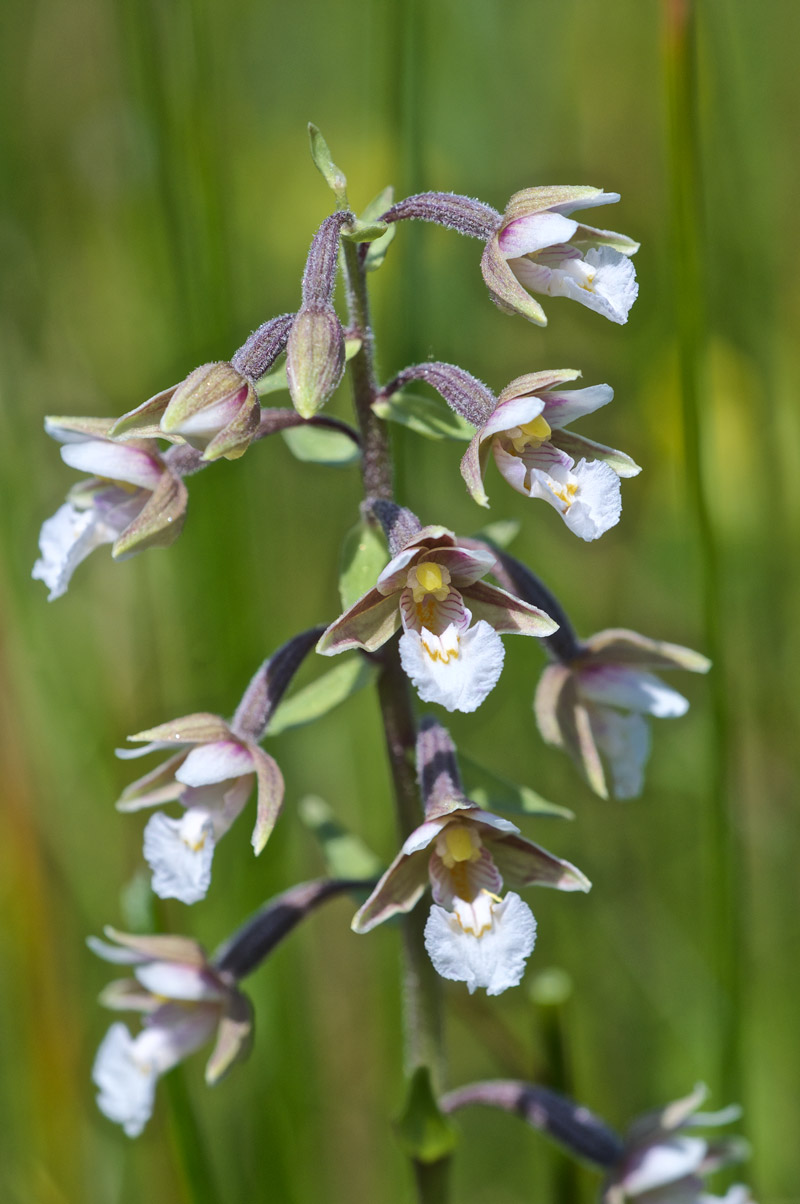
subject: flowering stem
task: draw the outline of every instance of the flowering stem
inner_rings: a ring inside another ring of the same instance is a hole
[[[361,434],[361,470],[366,498],[393,501],[392,460],[387,426],[371,409],[380,392],[375,369],[375,355],[366,285],[366,272],[355,243],[347,242],[344,249],[350,336],[360,338],[361,346],[349,365],[353,386],[353,400]],[[441,996],[439,980],[424,948],[424,916],[418,907],[405,917],[402,927],[405,961],[404,1007],[405,1019],[405,1060],[408,1076],[418,1067],[427,1067],[436,1092],[440,1086],[442,1055]],[[422,810],[414,762],[417,734],[406,675],[402,671],[397,641],[391,641],[383,651],[378,688],[400,835],[403,840],[418,826]],[[447,1159],[428,1164],[413,1159],[413,1170],[420,1204],[447,1204]]]
[[[695,58],[696,52],[696,20],[693,0],[664,0],[664,55],[670,143],[673,225],[672,233],[682,404],[687,477],[696,517],[701,556],[705,639],[714,668],[711,679],[715,751],[709,815],[709,840],[712,862],[710,906],[712,918],[711,944],[721,996],[718,1019],[720,1085],[726,1095],[738,1096],[741,1091],[741,1052],[738,1022],[742,1009],[742,921],[737,890],[741,877],[733,811],[730,805],[731,783],[728,771],[731,737],[724,639],[718,621],[721,610],[719,554],[703,472],[703,429],[700,400],[708,395],[704,383],[706,329],[701,254],[701,215],[702,182],[700,178]]]
[[[362,346],[350,362],[354,404],[362,439],[362,474],[366,498],[393,501],[391,451],[387,425],[375,415],[371,408],[379,393],[374,356],[374,342],[370,322],[366,272],[356,244],[348,242],[343,246],[349,311],[349,335],[360,338]],[[403,919],[405,1050],[405,1065],[409,1076],[419,1066],[428,1068],[435,1092],[440,1086],[442,1055],[441,998],[439,980],[427,955],[423,940],[424,918],[419,907]],[[400,663],[397,641],[392,639],[380,656],[381,669],[378,690],[395,799],[398,826],[402,840],[419,825],[422,809],[414,764],[416,727],[407,680]],[[427,1164],[412,1158],[419,1204],[447,1204],[448,1159]]]

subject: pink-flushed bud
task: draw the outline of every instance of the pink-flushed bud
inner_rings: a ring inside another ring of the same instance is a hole
[[[159,810],[149,819],[144,832],[144,856],[152,871],[152,890],[161,898],[176,898],[189,905],[204,898],[210,886],[212,865],[216,846],[244,808],[255,784],[257,788],[257,814],[251,842],[256,855],[261,853],[277,821],[284,798],[284,781],[277,763],[259,745],[270,718],[306,654],[311,650],[323,629],[315,627],[291,639],[262,664],[250,682],[231,722],[206,711],[182,717],[130,737],[130,741],[144,743],[144,749],[117,751],[123,759],[165,750],[171,753],[167,761],[126,787],[117,803],[118,810],[129,812],[175,801],[182,805],[183,813],[175,818]]]
[[[707,1094],[704,1084],[699,1084],[689,1096],[634,1121],[625,1138],[623,1149],[609,1171],[601,1195],[602,1204],[693,1204],[710,1204],[714,1201],[722,1201],[726,1204],[753,1204],[749,1189],[741,1185],[731,1186],[722,1198],[705,1192],[704,1178],[721,1168],[743,1160],[749,1153],[748,1142],[736,1137],[710,1138],[697,1130],[730,1123],[741,1116],[741,1108],[732,1106],[715,1113],[697,1112]]]
[[[107,961],[131,966],[133,977],[112,982],[101,995],[101,1002],[115,1010],[134,1010],[142,1015],[142,1028],[135,1038],[123,1022],[113,1024],[100,1045],[91,1074],[98,1091],[97,1102],[102,1114],[121,1126],[129,1137],[138,1137],[152,1114],[157,1078],[216,1036],[216,1044],[206,1067],[206,1082],[213,1084],[250,1051],[253,1011],[248,999],[237,989],[234,977],[212,964],[196,941],[172,936],[142,936],[119,933],[109,927],[105,933],[115,944],[91,938],[88,943],[94,952]]]
[[[536,187],[516,193],[509,202],[499,228],[487,242],[482,261],[483,276],[493,300],[503,312],[519,314],[541,327],[548,323],[543,309],[531,294],[570,297],[617,323],[624,323],[639,290],[630,258],[640,245],[625,235],[579,223],[570,216],[573,211],[617,202],[620,195],[585,186]]]
[[[425,803],[425,821],[407,838],[402,849],[353,920],[353,931],[365,933],[391,916],[411,910],[430,882],[434,902],[425,929],[425,946],[437,971],[445,978],[466,982],[470,993],[482,986],[491,995],[499,994],[520,981],[535,941],[536,923],[527,905],[513,892],[500,897],[504,881],[520,887],[536,884],[567,891],[589,891],[590,883],[578,869],[524,838],[516,825],[477,806],[463,795],[452,741],[446,730],[433,720],[424,721],[417,744],[418,773]]]
[[[113,419],[47,418],[44,423],[47,433],[64,444],[60,454],[67,465],[90,475],[71,489],[66,503],[43,524],[40,536],[40,556],[33,568],[32,577],[45,581],[51,601],[65,593],[74,570],[96,547],[110,542],[114,559],[122,559],[151,547],[169,546],[182,530],[188,496],[184,482],[161,455],[154,440],[138,439],[119,444],[109,437]]]
[[[493,411],[481,424],[461,462],[461,472],[474,499],[481,505],[489,505],[483,482],[490,452],[503,476],[520,494],[545,500],[558,511],[568,527],[586,541],[596,539],[619,520],[621,505],[619,478],[635,475],[641,470],[629,456],[565,429],[575,420],[611,402],[614,391],[606,384],[580,389],[563,389],[563,385],[576,379],[581,374],[574,370],[557,370],[529,374],[512,381],[501,394]]]
[[[331,305],[327,304],[318,307],[301,309],[292,326],[286,349],[286,369],[291,397],[297,412],[304,418],[311,418],[325,405],[342,379],[345,365],[345,350],[344,335],[340,321]]]
[[[211,461],[221,458],[236,459],[244,453],[258,430],[261,412],[253,383],[229,363],[223,361],[202,365],[194,370],[183,382],[154,396],[117,420],[109,433],[114,439],[147,438],[159,437],[175,442],[185,442],[203,453],[203,460]]]
[[[677,669],[706,673],[711,663],[705,656],[685,647],[651,639],[621,628],[602,631],[584,642],[568,660],[547,666],[537,686],[534,708],[540,732],[547,743],[564,748],[581,771],[590,787],[602,797],[633,798],[642,792],[645,766],[650,752],[650,730],[646,716],[666,718],[683,716],[689,707],[687,699],[660,679],[655,671]],[[610,787],[604,765],[611,771]]]
[[[379,576],[376,585],[328,627],[318,645],[318,651],[328,656],[354,648],[376,651],[402,627],[403,631],[399,646],[402,665],[424,701],[436,702],[451,711],[475,711],[497,682],[505,655],[500,634],[551,635],[558,625],[539,608],[481,580],[493,569],[496,557],[489,549],[473,550],[460,545],[450,530],[430,525],[412,534]]]

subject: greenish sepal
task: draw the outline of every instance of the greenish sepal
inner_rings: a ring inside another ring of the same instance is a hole
[[[414,1071],[409,1081],[404,1107],[395,1124],[397,1136],[406,1153],[413,1159],[426,1164],[437,1162],[449,1156],[457,1144],[458,1136],[455,1128],[439,1109],[432,1087],[429,1068],[425,1066],[418,1066]]]
[[[278,368],[268,373],[258,380],[255,385],[256,392],[260,397],[277,391],[288,390],[289,386],[285,363]],[[359,338],[345,338],[345,362],[350,361],[360,350],[363,341]]]
[[[389,246],[395,236],[398,224],[393,222],[387,224],[386,231],[381,237],[370,243],[364,262],[366,272],[377,270],[383,263]],[[392,186],[386,186],[369,204],[362,213],[359,220],[365,224],[373,222],[377,219],[392,206],[394,199],[394,190]]]
[[[514,814],[545,815],[569,819],[574,819],[574,812],[564,807],[550,802],[529,787],[512,783],[476,762],[459,750],[459,762],[462,769],[467,796],[473,801],[486,809]]]
[[[314,721],[322,717],[373,681],[378,669],[359,655],[353,658],[348,657],[313,682],[294,693],[279,704],[267,728],[267,736],[273,736]]]
[[[309,123],[308,127],[311,155],[315,165],[336,197],[338,209],[349,208],[347,198],[347,181],[345,175],[334,163],[327,143],[320,131],[313,123]]]
[[[298,809],[301,820],[309,828],[320,843],[328,873],[334,878],[367,880],[378,877],[384,868],[383,864],[376,854],[357,836],[352,833],[337,820],[331,807],[321,797],[310,795],[300,800]]]
[[[336,467],[345,467],[357,463],[360,458],[361,452],[351,438],[340,431],[311,425],[305,425],[288,429],[281,432],[282,437],[292,453],[298,460]]]
[[[360,521],[346,535],[342,546],[339,587],[343,610],[347,610],[374,585],[380,573],[389,561],[388,553],[385,540],[380,529]]]
[[[381,399],[373,403],[372,410],[381,419],[399,423],[428,438],[436,440],[449,439],[461,441],[469,441],[475,433],[474,427],[446,406],[439,402],[421,395],[398,392],[387,399]]]
[[[504,550],[508,548],[519,533],[521,525],[518,520],[508,519],[489,523],[476,532],[472,538],[487,541],[492,545]]]

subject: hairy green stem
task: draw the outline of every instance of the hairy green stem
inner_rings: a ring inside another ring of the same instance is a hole
[[[365,270],[355,243],[347,242],[344,249],[349,315],[349,333],[361,339],[361,348],[349,363],[355,409],[362,438],[362,475],[366,497],[393,500],[391,450],[387,426],[371,409],[379,391],[374,358],[374,342],[370,320]],[[442,1067],[441,993],[439,981],[424,947],[424,915],[419,907],[403,919],[405,1062],[408,1075],[421,1066],[428,1068],[435,1091],[440,1090]],[[395,639],[383,650],[378,689],[400,835],[403,840],[422,820],[422,808],[414,761],[416,726],[407,679],[402,669]],[[449,1158],[428,1164],[412,1158],[419,1204],[447,1204]]]
[[[705,401],[706,325],[702,255],[702,182],[700,168],[696,66],[696,13],[694,0],[664,0],[664,65],[669,127],[670,170],[672,193],[672,247],[687,480],[696,520],[702,564],[703,608],[706,648],[714,664],[711,680],[714,733],[714,755],[708,817],[710,856],[711,955],[720,989],[717,1023],[720,1086],[726,1098],[738,1098],[741,1093],[741,1052],[739,1022],[742,1011],[742,919],[738,892],[740,856],[734,820],[730,771],[731,734],[720,582],[720,557],[703,470],[703,428],[701,402]]]

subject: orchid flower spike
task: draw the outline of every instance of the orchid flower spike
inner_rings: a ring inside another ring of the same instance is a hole
[[[97,547],[110,542],[114,559],[123,559],[147,548],[169,546],[182,530],[188,496],[184,482],[160,454],[154,440],[142,439],[119,445],[108,436],[114,419],[56,418],[45,418],[46,433],[64,444],[60,454],[67,465],[90,475],[72,488],[66,502],[42,526],[39,542],[41,555],[33,567],[32,578],[43,580],[49,589],[49,601],[64,595],[76,567]]]
[[[459,545],[453,533],[440,526],[428,526],[413,534],[377,578],[377,584],[326,629],[316,651],[331,656],[355,647],[375,652],[402,626],[400,654],[404,671],[410,677],[423,701],[438,703],[450,711],[474,712],[494,686],[502,670],[504,651],[499,634],[549,635],[558,627],[542,610],[482,580],[492,569],[496,559],[491,552],[469,550]]]
[[[604,761],[611,773],[611,793],[620,800],[638,796],[642,791],[645,767],[650,751],[650,730],[645,717],[669,718],[684,715],[689,705],[687,699],[659,679],[654,670],[682,669],[705,674],[711,662],[701,654],[684,647],[651,639],[625,629],[611,629],[600,632],[578,646],[570,659],[549,665],[543,672],[536,691],[534,707],[539,729],[546,742],[566,749],[594,791],[605,799],[609,792]]]
[[[139,1136],[153,1111],[157,1079],[216,1035],[216,1044],[206,1067],[206,1081],[212,1085],[249,1052],[253,1013],[248,999],[236,988],[234,976],[211,965],[200,944],[183,937],[128,935],[107,927],[105,934],[116,943],[112,944],[90,937],[88,944],[104,960],[131,965],[133,977],[112,982],[100,998],[111,1009],[139,1011],[142,1016],[142,1030],[134,1037],[124,1022],[113,1023],[98,1049],[91,1076],[98,1089],[97,1103],[104,1116],[121,1125],[129,1138]]]
[[[558,511],[569,528],[585,540],[593,540],[618,522],[621,511],[619,478],[634,476],[641,470],[629,456],[565,429],[572,421],[611,402],[614,392],[606,383],[581,389],[561,389],[563,384],[580,376],[574,369],[533,373],[513,380],[500,394],[496,407],[475,434],[461,462],[461,472],[474,499],[483,506],[489,505],[483,482],[490,450],[503,477],[521,494],[544,499]]]
[[[425,929],[425,945],[436,971],[445,978],[466,983],[471,994],[479,986],[493,996],[519,983],[535,942],[536,922],[526,903],[514,891],[500,897],[504,879],[517,886],[544,885],[567,891],[589,891],[590,883],[578,869],[522,837],[516,825],[479,807],[463,795],[452,741],[443,726],[429,720],[423,724],[417,743],[417,764],[425,808],[425,821],[408,836],[400,852],[352,921],[353,930],[363,934],[395,914],[410,912],[430,882],[434,900]]]
[[[534,187],[512,195],[498,230],[487,242],[482,261],[482,272],[493,300],[504,312],[517,313],[540,326],[547,325],[546,313],[530,293],[569,297],[617,323],[624,324],[639,290],[630,258],[640,245],[625,235],[581,224],[568,215],[577,210],[618,202],[620,195],[585,186]]]
[[[172,801],[180,802],[185,812],[177,819],[158,811],[149,819],[144,832],[144,855],[152,871],[152,889],[160,898],[176,898],[189,905],[204,898],[209,888],[215,847],[245,806],[253,787],[257,783],[257,817],[251,840],[256,856],[261,852],[277,820],[283,802],[284,781],[277,763],[259,746],[270,717],[305,655],[316,642],[322,628],[314,628],[292,639],[263,664],[250,683],[231,723],[211,713],[194,713],[129,737],[132,742],[145,742],[144,749],[116,751],[119,757],[129,758],[169,749],[172,753],[168,760],[127,787],[116,804],[119,811],[133,811]]]
[[[602,1193],[602,1204],[625,1204],[634,1200],[644,1204],[708,1204],[721,1199],[727,1204],[747,1204],[752,1201],[749,1190],[741,1185],[731,1186],[722,1198],[705,1192],[703,1180],[709,1173],[747,1157],[749,1147],[743,1139],[731,1138],[711,1140],[694,1132],[698,1128],[729,1123],[740,1116],[740,1108],[732,1106],[712,1115],[696,1112],[706,1097],[706,1088],[700,1083],[690,1095],[634,1122],[626,1137],[623,1152],[608,1174]]]

